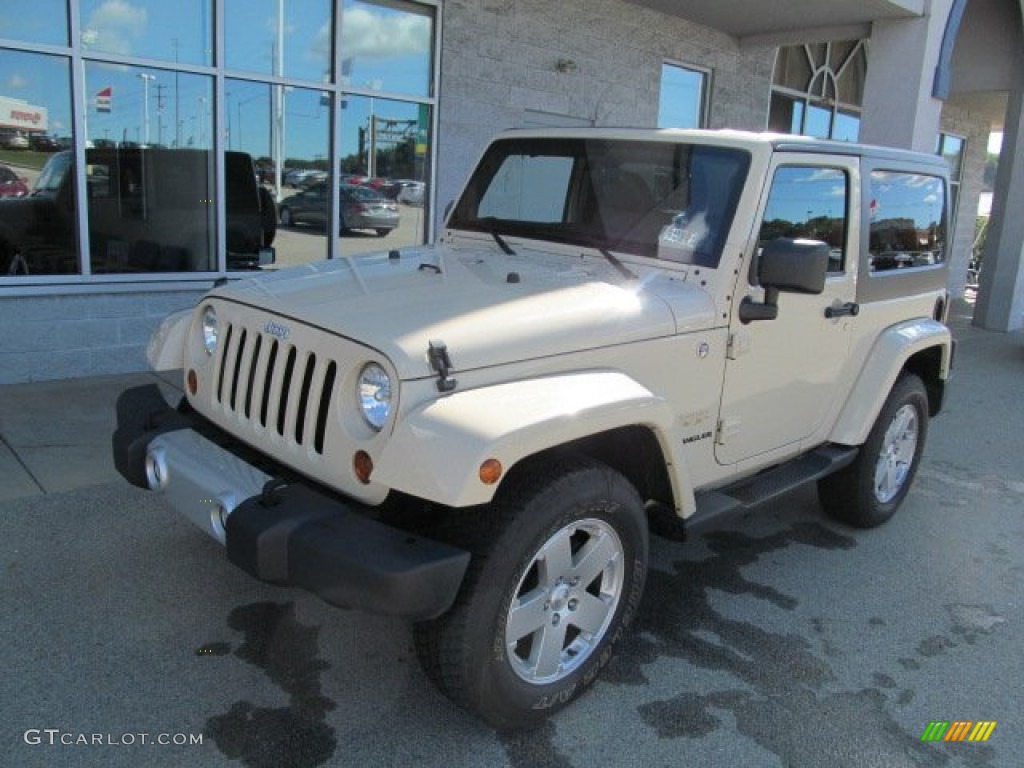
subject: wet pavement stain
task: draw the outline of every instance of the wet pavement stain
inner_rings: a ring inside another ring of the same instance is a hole
[[[289,696],[289,706],[277,708],[258,707],[245,700],[235,702],[227,713],[208,718],[204,730],[223,754],[253,768],[308,768],[323,764],[334,755],[337,745],[335,733],[326,723],[326,713],[335,708],[336,704],[321,694],[320,675],[329,665],[318,657],[318,628],[305,626],[296,621],[294,603],[261,602],[235,608],[228,617],[228,627],[244,633],[244,639],[234,652],[234,656],[264,671],[270,680]]]
[[[758,539],[740,532],[717,532],[705,536],[705,543],[714,554],[703,561],[678,561],[672,574],[657,570],[649,571],[644,600],[634,624],[635,632],[624,641],[615,659],[602,674],[603,681],[637,685],[648,683],[642,668],[662,656],[680,658],[709,669],[729,671],[742,680],[767,690],[782,689],[796,680],[819,685],[832,676],[829,667],[810,652],[811,644],[799,634],[773,634],[746,622],[726,619],[711,608],[709,589],[760,598],[784,610],[794,610],[798,600],[775,589],[746,579],[741,570],[765,555],[795,543],[827,549],[848,549],[856,546],[856,540],[815,523],[799,523],[784,531]],[[764,659],[785,659],[787,663],[764,663]]]
[[[857,540],[816,523],[798,523],[783,531],[759,538],[736,532],[720,532],[708,535],[703,541],[713,554],[703,561],[676,561],[672,573],[652,569],[635,628],[603,675],[604,682],[637,686],[647,682],[644,667],[661,658],[675,658],[705,669],[727,672],[736,679],[736,688],[702,693],[689,692],[639,706],[639,717],[662,738],[701,738],[720,728],[728,714],[739,732],[779,758],[784,766],[851,765],[850,738],[856,738],[858,756],[872,755],[878,765],[940,766],[949,764],[951,756],[903,730],[886,709],[892,705],[890,694],[904,707],[913,697],[912,691],[899,691],[895,678],[878,672],[873,679],[877,687],[839,693],[824,690],[835,678],[832,668],[819,654],[829,650],[820,646],[827,627],[820,619],[812,619],[809,633],[775,633],[753,624],[728,618],[712,608],[710,592],[721,591],[758,598],[787,612],[797,606],[796,598],[743,577],[742,569],[773,552],[797,544],[835,550],[855,548]],[[995,754],[990,750],[973,750],[968,765],[987,765]],[[868,626],[884,626],[884,621],[873,618]],[[985,621],[974,616],[973,627]],[[850,723],[857,723],[853,736]]]
[[[573,768],[570,760],[560,753],[554,746],[555,726],[550,720],[535,729],[519,732],[499,733],[498,737],[513,768]]]

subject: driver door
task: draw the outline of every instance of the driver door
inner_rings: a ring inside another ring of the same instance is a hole
[[[859,159],[810,155],[777,155],[771,166],[770,181],[759,210],[756,254],[773,238],[784,237],[823,241],[830,246],[830,258],[824,291],[817,295],[783,292],[779,296],[777,318],[743,323],[739,318],[740,301],[745,297],[762,302],[764,291],[747,270],[738,276],[730,328],[730,344],[724,380],[715,452],[719,464],[734,464],[779,449],[800,450],[799,444],[822,426],[836,399],[840,377],[849,354],[851,330],[857,319],[850,313],[854,299],[859,230],[850,223],[859,221]],[[839,316],[829,317],[837,308],[845,308]]]

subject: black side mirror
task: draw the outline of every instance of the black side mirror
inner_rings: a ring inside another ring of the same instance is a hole
[[[778,315],[778,293],[785,292],[820,294],[824,289],[830,253],[829,244],[820,241],[800,239],[778,238],[766,244],[757,260],[756,270],[758,281],[765,290],[765,299],[760,304],[747,297],[741,303],[739,317],[743,323],[760,320],[775,320]]]
[[[800,239],[778,238],[767,243],[760,256],[757,270],[759,283],[766,288],[773,287],[783,292],[792,292],[810,294],[821,294],[824,289],[830,252],[829,244],[820,241]]]

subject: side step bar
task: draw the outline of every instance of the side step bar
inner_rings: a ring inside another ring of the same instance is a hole
[[[859,448],[835,445],[825,445],[798,458],[756,475],[727,488],[697,493],[697,509],[694,515],[682,522],[688,534],[708,529],[730,515],[747,511],[789,493],[803,485],[831,474],[851,464],[857,456]]]

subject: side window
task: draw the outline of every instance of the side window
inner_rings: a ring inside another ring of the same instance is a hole
[[[843,273],[846,262],[846,238],[848,214],[849,184],[847,173],[843,169],[817,166],[786,166],[776,169],[758,239],[760,248],[767,242],[781,237],[817,240],[827,243],[830,247],[829,273]]]
[[[870,175],[870,235],[869,239],[870,269],[873,273],[941,263],[945,258],[946,237],[945,226],[945,185],[939,177],[903,172],[875,170]]]
[[[493,217],[501,219],[541,223],[562,223],[565,215],[565,208],[574,162],[572,157],[534,156],[513,155],[505,159],[480,202],[478,212],[480,218]]]
[[[111,183],[112,176],[116,181],[116,174],[108,163],[98,162],[89,162],[86,167],[87,192],[89,198],[108,198],[114,195],[115,189]]]

